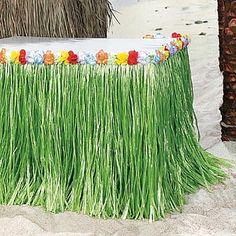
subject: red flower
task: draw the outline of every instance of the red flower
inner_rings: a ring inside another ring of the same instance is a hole
[[[20,50],[20,55],[22,56],[26,56],[26,51],[23,49]]]
[[[128,64],[130,65],[134,65],[138,64],[138,51],[137,53],[134,49],[134,51],[130,51],[128,54],[129,54],[128,59]]]
[[[23,65],[25,65],[27,63],[26,58],[26,52],[23,48],[22,50],[20,50],[19,62]]]
[[[22,56],[19,57],[19,62],[23,65],[25,65],[27,62],[25,57],[24,56],[20,57]]]
[[[68,52],[69,54],[68,60],[70,64],[77,64],[78,60],[78,56],[76,54],[75,55],[73,51],[70,51]]]
[[[172,34],[172,38],[181,38],[181,34],[175,32],[173,33]]]

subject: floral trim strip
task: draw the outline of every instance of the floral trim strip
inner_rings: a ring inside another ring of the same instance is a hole
[[[100,50],[97,54],[78,52],[80,53],[76,53],[72,51],[62,51],[59,53],[52,53],[52,51],[48,50],[46,52],[38,50],[39,51],[27,51],[27,52],[23,49],[19,51],[12,51],[8,56],[6,48],[1,49],[0,54],[0,64],[4,64],[9,63],[25,65],[28,64],[35,64],[39,65],[42,64],[46,65],[61,64],[73,64],[71,65],[80,64],[88,64],[93,65],[100,64],[129,65],[135,65],[140,64],[144,65],[152,63],[153,64],[159,64],[166,60],[170,57],[174,56],[176,53],[189,45],[190,40],[188,36],[184,34],[179,34],[175,32],[171,36],[172,39],[170,43],[163,45],[160,49],[156,50],[154,54],[150,54],[143,51],[138,52],[134,50],[127,52],[122,52],[115,55],[109,54],[103,50]]]

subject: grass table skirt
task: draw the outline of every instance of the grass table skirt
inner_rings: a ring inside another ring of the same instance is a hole
[[[47,210],[58,213],[67,210],[84,213],[93,216],[105,218],[123,218],[156,220],[164,217],[166,213],[180,210],[185,202],[185,196],[201,187],[208,187],[223,180],[226,176],[220,167],[222,161],[203,150],[198,143],[194,124],[193,97],[190,68],[187,49],[184,49],[160,65],[138,65],[134,66],[98,65],[55,65],[49,66],[29,65],[25,66],[9,64],[0,66],[0,204],[26,204],[43,207]]]

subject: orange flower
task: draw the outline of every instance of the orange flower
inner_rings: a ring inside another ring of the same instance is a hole
[[[165,55],[162,51],[158,50],[156,52],[159,57],[161,62],[165,61],[166,58]]]
[[[107,64],[108,60],[108,53],[107,53],[102,50],[100,50],[96,55],[97,64]]]
[[[0,52],[0,64],[5,64],[6,62],[6,49],[3,48]]]
[[[50,65],[54,64],[55,58],[51,51],[49,49],[46,53],[45,55],[44,53],[44,64],[49,65]]]

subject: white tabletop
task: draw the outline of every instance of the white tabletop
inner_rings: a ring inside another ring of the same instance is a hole
[[[102,49],[109,53],[127,52],[131,50],[142,51],[149,53],[153,53],[162,46],[170,42],[171,40],[170,38],[154,39],[100,39],[85,39],[47,38],[25,37],[14,37],[10,38],[0,39],[0,49],[5,48],[10,51],[15,50],[19,50],[24,49],[27,51],[31,51],[44,50],[42,51],[50,50],[52,51],[71,50],[75,52],[87,52],[96,53]]]

